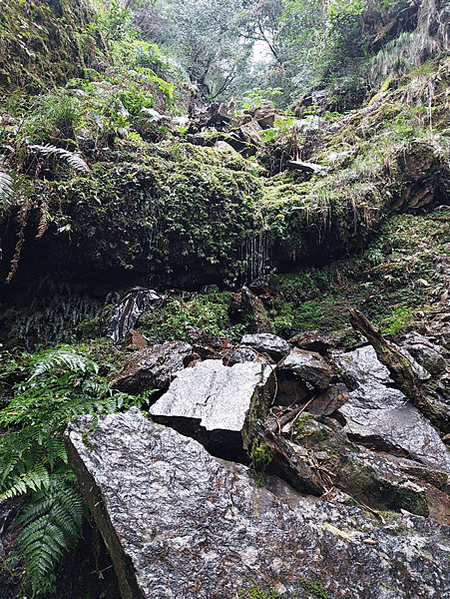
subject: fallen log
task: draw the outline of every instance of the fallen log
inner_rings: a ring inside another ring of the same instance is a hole
[[[383,337],[370,321],[358,310],[350,307],[350,321],[353,328],[362,333],[373,347],[380,362],[388,368],[390,375],[398,389],[402,391],[406,397],[412,400],[415,405],[427,419],[444,433],[450,432],[450,409],[445,405],[437,401],[431,402],[421,391],[418,380],[414,373],[410,362],[399,350],[395,345]]]

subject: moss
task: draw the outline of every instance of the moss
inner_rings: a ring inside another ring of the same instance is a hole
[[[308,578],[300,577],[300,583],[303,589],[315,597],[322,599],[330,599],[330,595],[325,588],[321,580],[317,578]]]
[[[236,171],[223,166],[215,149],[198,148],[189,144],[164,144],[147,146],[148,153],[139,166],[132,162],[124,162],[120,164],[96,163],[88,177],[78,179],[68,184],[61,184],[53,204],[59,211],[56,221],[71,222],[71,239],[84,257],[101,269],[116,267],[135,270],[149,274],[151,284],[157,284],[159,277],[166,275],[166,284],[173,269],[179,281],[183,279],[191,285],[208,282],[208,273],[220,272],[228,284],[236,282],[244,266],[241,262],[241,246],[248,234],[255,226],[254,203],[261,192],[260,182],[247,171]]]
[[[253,439],[250,452],[251,466],[257,477],[259,485],[262,486],[263,475],[273,459],[274,453],[272,449],[264,442],[257,439]]]

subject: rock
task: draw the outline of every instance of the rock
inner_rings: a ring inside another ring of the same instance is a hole
[[[329,388],[325,392],[314,399],[308,406],[308,412],[318,416],[327,416],[333,413],[347,402],[349,398],[349,392],[346,386],[339,382],[338,384]]]
[[[268,363],[265,357],[250,347],[237,346],[238,347],[230,351],[227,355],[223,360],[224,366],[232,366],[235,364],[247,362],[255,362]]]
[[[290,347],[287,341],[271,333],[259,333],[257,334],[247,334],[242,337],[241,344],[245,346],[248,346],[260,353],[265,353],[271,356],[274,360],[278,361],[289,353]]]
[[[324,353],[330,350],[335,345],[335,340],[331,334],[323,333],[316,331],[305,331],[300,333],[299,333],[289,340],[290,343],[298,345],[302,349],[303,349],[320,353]]]
[[[257,147],[262,146],[262,139],[260,133],[262,129],[256,120],[252,120],[249,122],[244,124],[238,129],[240,137],[244,142],[248,144],[252,144]]]
[[[129,331],[133,328],[141,314],[154,308],[164,298],[153,290],[137,287],[125,295],[114,307],[114,314],[109,320],[106,326],[106,336],[111,338],[115,342],[121,342]]]
[[[228,459],[246,460],[243,448],[247,449],[251,442],[252,430],[258,419],[265,419],[274,394],[275,385],[272,366],[258,362],[247,362],[227,367],[219,360],[205,360],[188,369],[179,372],[167,391],[150,409],[150,413],[157,422],[168,424],[184,434],[192,436],[204,444],[210,452]]]
[[[244,596],[255,586],[268,592],[269,587],[285,596],[305,599],[312,594],[304,588],[314,583],[324,596],[358,599],[402,599],[447,597],[450,583],[448,564],[450,528],[408,513],[392,517],[386,525],[360,509],[340,503],[302,497],[279,480],[267,478],[261,488],[246,466],[224,463],[211,456],[195,441],[146,420],[136,407],[125,414],[109,415],[92,430],[92,417],[78,417],[69,425],[66,436],[69,461],[77,476],[83,493],[110,552],[117,572],[121,594],[124,599],[165,599],[169,598],[218,599]]]
[[[146,348],[148,347],[148,343],[146,338],[143,334],[131,328],[130,333],[131,338],[130,342],[133,347],[137,347],[141,349]]]
[[[322,165],[317,164],[298,160],[288,160],[287,165],[290,169],[300,171],[309,174],[317,174],[326,175],[328,170],[327,168]]]
[[[273,127],[276,118],[279,111],[272,105],[265,106],[261,106],[256,108],[250,109],[245,110],[244,112],[249,115],[256,120],[262,129],[267,129]]]
[[[222,127],[230,123],[234,115],[234,107],[231,101],[230,103],[214,103],[210,105],[209,110],[209,119],[206,125],[208,127]]]
[[[440,375],[444,373],[446,369],[446,361],[443,356],[443,351],[441,347],[432,343],[425,337],[417,333],[413,333],[405,336],[402,340],[402,347],[406,349],[427,371],[433,375]]]
[[[280,371],[289,371],[300,377],[305,381],[320,390],[326,390],[330,385],[333,378],[333,373],[331,367],[321,355],[315,352],[310,352],[297,348],[293,348],[287,356],[280,362],[279,367]]]
[[[375,383],[385,385],[392,385],[393,382],[389,374],[389,370],[379,361],[375,349],[370,345],[358,348],[352,352],[338,353],[333,353],[333,360],[342,371],[349,385],[354,388],[362,383],[368,383],[376,388]],[[398,347],[399,351],[408,358],[415,374],[420,380],[427,380],[431,376],[408,353],[404,348]]]
[[[306,384],[306,382],[296,375],[287,371],[277,371],[277,394],[274,403],[278,405],[287,406],[298,403],[303,403],[311,398],[311,391]]]
[[[175,373],[185,368],[192,359],[193,349],[191,345],[185,342],[177,341],[168,341],[168,342],[135,352],[118,375],[110,382],[110,386],[130,394],[137,395],[147,390],[155,389],[166,390],[174,377]]]
[[[442,442],[434,427],[424,418],[416,407],[399,390],[385,386],[391,383],[388,370],[378,360],[374,350],[370,345],[348,353],[334,356],[335,363],[345,371],[345,377],[358,387],[350,393],[348,402],[339,409],[339,413],[344,417],[347,424],[345,430],[351,440],[384,451],[388,451],[397,455],[410,457],[420,462],[445,471],[450,471],[450,452]]]
[[[140,113],[145,115],[147,117],[153,122],[158,123],[162,121],[168,121],[169,117],[162,115],[155,110],[151,108],[148,108],[145,107],[141,108]]]
[[[309,463],[316,462],[316,473],[326,472],[331,476],[330,482],[359,502],[379,510],[405,510],[423,516],[433,515],[441,523],[450,524],[450,512],[445,513],[444,506],[450,505],[449,488],[449,477],[447,473],[406,458],[399,458],[385,453],[357,447],[347,439],[344,430],[334,421],[328,418],[320,422],[308,413],[304,413],[298,421],[283,430],[283,434],[290,439],[307,453]]]
[[[250,314],[254,317],[256,328],[258,333],[272,333],[272,327],[265,308],[263,301],[251,291],[245,284],[242,288],[240,293],[234,295],[232,305],[230,305],[230,311],[235,313]]]

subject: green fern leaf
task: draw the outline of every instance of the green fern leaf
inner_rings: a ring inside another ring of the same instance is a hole
[[[18,521],[23,526],[18,539],[27,562],[28,575],[34,595],[40,592],[44,586],[44,582],[64,553],[71,549],[80,535],[82,518],[85,511],[85,505],[78,489],[71,486],[71,479],[64,476],[66,471],[64,467],[58,473],[52,476],[51,484],[47,490],[34,493],[29,504]]]
[[[55,154],[62,157],[66,159],[70,166],[76,170],[82,172],[87,172],[90,170],[87,164],[81,157],[79,153],[70,151],[54,146],[50,144],[46,144],[45,146],[39,145],[30,145],[29,148],[31,150],[35,150],[45,155]]]
[[[0,171],[0,200],[4,206],[7,206],[13,194],[13,180],[11,176],[4,172]]]
[[[11,486],[0,495],[0,502],[4,500],[18,495],[22,495],[32,491],[37,491],[43,488],[48,488],[50,480],[48,472],[44,464],[42,462],[34,465],[33,469],[30,469],[16,478],[13,485]]]

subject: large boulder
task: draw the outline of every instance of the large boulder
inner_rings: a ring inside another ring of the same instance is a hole
[[[248,449],[257,420],[265,418],[274,394],[275,383],[272,366],[261,362],[247,362],[226,366],[219,360],[207,360],[197,363],[193,368],[188,368],[177,373],[167,392],[151,407],[150,413],[157,422],[168,424],[183,433],[194,437],[205,445],[214,454],[229,459],[245,460],[244,448]]]
[[[340,503],[303,497],[274,479],[260,486],[245,466],[225,463],[209,455],[198,442],[146,420],[136,407],[127,412],[108,416],[94,427],[91,416],[78,417],[70,424],[66,433],[69,461],[77,476],[84,495],[113,559],[123,599],[218,599],[247,596],[250,590],[271,588],[288,597],[309,598],[313,588],[323,596],[359,599],[409,599],[413,597],[434,598],[447,596],[450,583],[448,564],[450,529],[425,518],[404,513],[384,523],[363,510]]]
[[[408,457],[422,463],[450,473],[450,451],[441,440],[436,430],[400,390],[390,387],[392,383],[388,370],[377,358],[371,345],[344,354],[333,357],[342,370],[345,376],[356,388],[350,393],[347,403],[339,408],[339,413],[344,417],[346,424],[345,430],[352,441],[400,456]]]

